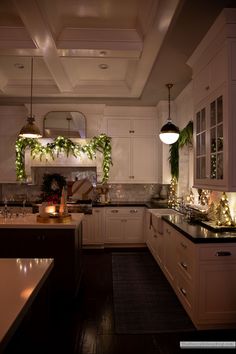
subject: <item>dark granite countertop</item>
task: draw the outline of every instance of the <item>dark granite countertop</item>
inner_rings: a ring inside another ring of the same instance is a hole
[[[114,202],[106,203],[101,203],[93,202],[92,206],[95,207],[145,207],[151,209],[166,208],[168,207],[166,203],[153,203],[146,201],[123,201],[118,201]]]
[[[214,232],[209,230],[205,227],[199,224],[191,224],[186,221],[185,220],[183,215],[169,215],[167,216],[162,216],[162,219],[172,226],[178,231],[179,231],[186,237],[190,240],[195,243],[231,243],[236,242],[236,232],[234,231],[220,232],[222,231]]]

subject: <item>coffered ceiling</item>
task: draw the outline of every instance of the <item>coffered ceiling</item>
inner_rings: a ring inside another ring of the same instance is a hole
[[[160,99],[166,99],[167,94],[165,86],[167,82],[174,82],[173,97],[177,95],[191,79],[191,69],[187,66],[186,61],[223,7],[235,5],[235,1],[203,0],[66,0],[0,0],[0,104],[27,102],[30,94],[30,57],[34,57],[33,95],[36,102],[88,102],[124,105],[156,105]]]

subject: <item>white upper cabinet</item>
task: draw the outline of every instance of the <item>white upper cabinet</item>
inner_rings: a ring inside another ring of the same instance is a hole
[[[153,136],[158,133],[157,132],[156,124],[154,119],[143,119],[139,118],[139,119],[117,118],[113,118],[109,119],[108,117],[107,122],[107,132],[108,136],[115,137],[122,137],[145,136]]]
[[[105,124],[107,135],[112,138],[112,160],[113,164],[110,171],[109,182],[112,183],[157,183],[157,144],[158,134],[156,110],[150,107],[114,107],[108,109],[106,113]]]
[[[195,156],[194,179],[194,186],[198,188],[202,188],[225,191],[236,191],[236,169],[235,165],[236,147],[236,126],[235,122],[236,102],[234,98],[236,94],[236,9],[224,9],[206,35],[193,54],[188,63],[193,69],[193,88],[195,117],[194,126],[194,148]]]
[[[157,181],[156,154],[157,146],[156,138],[150,137],[139,137],[128,138],[122,137],[124,138],[112,138],[112,158],[113,164],[110,171],[109,182],[112,183],[154,183]]]

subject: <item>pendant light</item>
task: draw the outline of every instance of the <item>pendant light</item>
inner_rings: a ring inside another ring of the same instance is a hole
[[[27,122],[26,125],[24,125],[19,134],[20,137],[29,138],[38,138],[42,137],[42,134],[41,134],[39,129],[34,122],[35,120],[34,116],[32,114],[32,101],[33,83],[33,56],[31,59],[31,86],[30,105],[30,114],[27,118]]]
[[[161,129],[159,136],[161,141],[166,144],[172,144],[176,142],[178,140],[180,131],[178,127],[172,123],[172,121],[170,117],[170,90],[173,86],[173,84],[166,84],[166,86],[168,89],[168,117],[167,122]]]

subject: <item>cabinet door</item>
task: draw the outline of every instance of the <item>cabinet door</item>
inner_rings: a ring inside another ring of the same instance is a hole
[[[196,114],[195,144],[195,187],[212,189],[213,187],[217,189],[222,189],[224,185],[226,189],[227,168],[225,156],[225,149],[224,144],[228,144],[224,139],[225,135],[224,128],[225,130],[224,121],[224,97],[222,93],[218,93],[215,97],[211,97],[205,104],[205,106],[198,110]]]
[[[198,296],[199,302],[199,312],[198,321],[203,323],[215,320],[215,323],[229,323],[231,322],[235,323],[236,317],[236,284],[235,280],[236,268],[236,263],[226,263],[222,262],[209,262],[201,265],[199,271],[200,282],[199,283],[199,292]]]
[[[82,223],[82,241],[83,245],[89,244],[93,243],[94,239],[94,219],[92,214],[87,214],[89,215],[85,215],[83,220]]]
[[[142,137],[149,136],[153,137],[157,135],[157,128],[155,122],[155,120],[151,119],[134,119],[133,121],[132,119],[131,125],[133,133],[133,136],[138,136]]]
[[[134,119],[117,118],[113,119],[108,119],[107,122],[107,134],[112,137],[122,137],[145,136],[155,136],[157,132],[156,124],[154,119],[145,118],[145,119],[139,118],[141,119]]]
[[[93,208],[93,216],[94,234],[94,239],[93,239],[95,244],[103,244],[104,242],[105,234],[104,236],[105,231],[105,227],[104,210],[101,208]]]
[[[177,262],[176,257],[176,249],[175,230],[166,223],[164,223],[164,239],[163,237],[164,243],[164,250],[163,259],[164,271],[169,281],[172,285],[174,284],[176,267]]]
[[[133,176],[131,175],[131,171],[130,167],[131,163],[130,138],[113,138],[112,141],[112,158],[113,164],[111,167],[110,171],[109,182],[128,182],[133,181]]]
[[[109,217],[108,217],[106,221],[106,240],[104,240],[108,243],[122,243],[124,239],[124,228],[125,218]]]
[[[134,176],[134,181],[137,182],[143,182],[143,183],[147,182],[152,183],[156,182],[156,149],[156,138],[144,137],[138,138],[132,138],[132,176]]]
[[[139,242],[143,243],[144,242],[143,237],[143,219],[141,218],[126,218],[128,219],[124,219],[125,228],[124,235],[124,242],[127,243],[135,243],[133,242],[141,243]]]
[[[116,119],[108,119],[107,122],[107,132],[108,136],[115,137],[126,137],[130,136],[131,133],[132,135],[131,123],[130,119],[126,119],[118,118]]]

